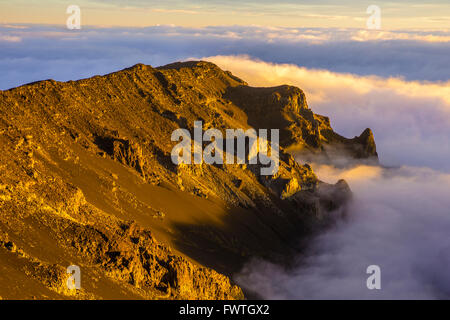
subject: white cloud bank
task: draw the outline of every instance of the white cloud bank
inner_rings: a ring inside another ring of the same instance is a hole
[[[321,179],[332,182],[342,177],[348,181],[356,197],[349,208],[350,218],[314,239],[306,253],[298,259],[297,267],[289,271],[275,265],[261,261],[254,261],[247,265],[236,279],[239,284],[260,294],[264,298],[277,299],[450,299],[450,211],[450,175],[423,168],[404,167],[397,169],[385,169],[361,166],[347,170],[340,170],[327,166],[314,166]],[[378,265],[381,269],[381,290],[369,290],[366,285],[367,278],[366,269],[369,265]]]
[[[372,31],[357,29],[315,28],[289,28],[254,26],[216,26],[200,28],[191,28],[168,25],[159,25],[142,28],[104,28],[85,26],[80,30],[67,30],[64,25],[57,26],[41,25],[16,25],[0,24],[0,91],[33,81],[51,78],[60,81],[73,80],[116,71],[138,63],[143,63],[157,66],[193,57],[224,55],[248,55],[256,59],[278,63],[289,63],[313,69],[324,69],[340,73],[347,72],[360,75],[401,76],[411,80],[450,81],[450,30],[414,31]]]
[[[204,59],[215,63],[224,69],[229,70],[254,86],[273,86],[284,84],[296,85],[305,91],[309,105],[313,111],[330,117],[332,125],[337,132],[349,137],[359,135],[367,126],[373,130],[382,164],[391,166],[408,165],[429,167],[450,173],[450,82],[436,83],[412,81],[406,81],[400,78],[386,78],[335,73],[329,71],[309,69],[293,65],[268,63],[254,60],[245,56],[215,56]]]

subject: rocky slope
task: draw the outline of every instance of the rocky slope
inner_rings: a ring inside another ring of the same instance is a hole
[[[350,191],[344,180],[330,186],[319,181],[309,166],[298,164],[286,150],[300,150],[308,155],[332,156],[331,150],[342,151],[356,158],[377,158],[372,132],[368,129],[359,137],[348,139],[334,133],[327,118],[313,113],[308,107],[304,93],[296,87],[253,88],[231,74],[207,62],[185,62],[154,68],[140,64],[112,74],[63,83],[50,80],[38,82],[0,92],[0,252],[0,296],[4,298],[66,298],[243,299],[242,290],[228,279],[249,257],[256,256],[281,262],[300,247],[298,240],[343,214]],[[174,129],[185,128],[192,132],[195,120],[202,120],[204,129],[215,128],[224,131],[229,128],[280,128],[280,170],[274,176],[261,176],[257,165],[174,165],[169,155],[175,143],[170,138]],[[82,273],[82,290],[68,290],[66,286],[66,267],[72,264],[80,265]]]

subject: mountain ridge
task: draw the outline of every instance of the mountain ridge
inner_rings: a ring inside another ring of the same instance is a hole
[[[286,150],[300,144],[308,155],[327,154],[327,147],[343,150],[355,158],[376,158],[376,146],[370,129],[354,139],[347,139],[333,132],[328,118],[314,114],[307,106],[306,97],[301,89],[289,86],[270,88],[251,88],[246,82],[208,62],[189,61],[155,68],[142,64],[102,76],[66,82],[47,80],[32,83],[0,92],[0,144],[5,149],[0,158],[3,169],[0,175],[0,245],[0,253],[8,257],[3,268],[17,268],[25,273],[36,269],[53,276],[35,276],[29,285],[40,298],[46,294],[69,298],[119,297],[105,291],[108,286],[118,288],[130,297],[179,299],[220,299],[243,298],[242,290],[227,279],[252,256],[285,263],[302,245],[298,241],[345,214],[345,205],[352,193],[343,180],[332,186],[319,181],[310,166],[298,164]],[[172,131],[181,127],[192,131],[195,120],[202,120],[206,128],[256,128],[280,128],[280,169],[274,176],[260,176],[259,165],[174,165],[170,158]],[[75,295],[63,289],[65,265],[72,259],[92,278],[104,283],[97,288],[89,285]],[[5,287],[0,296],[7,297],[18,291],[18,284],[0,278]],[[54,258],[40,243],[50,243],[56,254]],[[28,231],[29,237],[21,236]]]

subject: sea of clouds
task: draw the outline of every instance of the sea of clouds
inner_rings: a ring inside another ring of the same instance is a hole
[[[14,25],[0,24],[0,91],[26,83],[49,78],[61,81],[73,80],[116,71],[130,66],[139,62],[156,66],[190,58],[223,55],[247,55],[252,58],[275,63],[287,63],[314,69],[321,69],[341,73],[349,73],[361,75],[400,76],[410,80],[448,81],[450,72],[449,56],[450,48],[450,30],[430,31],[372,31],[360,29],[284,28],[253,26],[237,26],[193,28],[163,25],[141,28],[104,28],[85,26],[80,30],[67,30],[64,25],[57,26],[39,25]]]
[[[297,260],[293,269],[287,270],[280,266],[263,261],[252,261],[234,278],[240,285],[268,299],[450,299],[450,211],[450,176],[427,168],[405,167],[390,169],[375,167],[359,166],[345,170],[323,165],[313,165],[320,178],[333,184],[339,177],[347,180],[354,193],[354,198],[349,208],[349,218],[311,241],[311,245]],[[381,272],[381,290],[369,290],[366,285],[367,278],[371,275],[365,272],[369,265],[379,265]]]
[[[308,250],[298,259],[296,268],[289,270],[261,261],[251,261],[236,278],[239,284],[267,298],[307,299],[340,298],[441,298],[450,296],[450,65],[449,31],[392,31],[374,32],[352,29],[272,28],[253,26],[186,28],[171,26],[157,26],[145,28],[101,28],[85,27],[80,31],[68,31],[62,26],[0,25],[0,90],[42,79],[71,80],[112,72],[140,62],[156,66],[180,60],[200,58],[214,62],[255,86],[296,85],[305,91],[309,105],[314,112],[329,116],[336,131],[348,137],[358,135],[368,126],[374,132],[381,163],[392,168],[357,166],[340,169],[327,165],[312,164],[320,179],[332,183],[341,178],[347,179],[355,195],[349,209],[349,218],[313,240]],[[381,266],[382,290],[368,290],[366,286],[366,267],[373,264]]]

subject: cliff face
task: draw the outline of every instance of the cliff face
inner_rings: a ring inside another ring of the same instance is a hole
[[[309,109],[304,92],[300,89],[295,87],[285,85],[271,88],[253,88],[245,86],[230,87],[225,96],[241,108],[248,117],[248,123],[255,128],[264,128],[275,127],[280,129],[280,143],[285,149],[304,157],[318,159],[340,156],[349,158],[364,159],[374,162],[379,162],[372,130],[367,129],[358,137],[348,139],[334,132],[331,127],[329,118],[321,115],[315,114]]]
[[[333,132],[327,118],[315,114],[308,108],[305,96],[300,89],[287,86],[272,88],[251,88],[243,81],[207,62],[186,62],[155,68],[141,64],[109,75],[64,83],[47,80],[0,92],[0,165],[0,267],[9,271],[0,273],[0,296],[7,298],[70,298],[231,299],[243,297],[242,290],[231,283],[227,276],[238,270],[249,257],[254,256],[280,261],[298,249],[298,239],[343,213],[343,206],[351,194],[343,180],[333,186],[320,182],[308,165],[299,165],[284,149],[294,145],[315,154],[327,154],[327,146],[337,146],[359,159],[376,156],[375,144],[370,129],[354,139],[346,139]],[[174,165],[169,155],[175,143],[169,138],[176,128],[185,128],[192,132],[194,121],[202,120],[204,129],[253,128],[280,128],[280,168],[274,176],[261,176],[257,165]],[[75,292],[66,289],[66,267],[72,264],[80,266],[82,273],[82,289]]]

